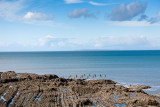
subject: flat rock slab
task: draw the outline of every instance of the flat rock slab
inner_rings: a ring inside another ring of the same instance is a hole
[[[1,72],[0,75],[0,107],[21,107],[19,106],[29,107],[82,107],[94,106],[101,107],[160,107],[160,96],[149,95],[143,91],[143,89],[150,88],[149,86],[140,85],[134,86],[131,85],[127,87],[116,85],[117,82],[115,82],[111,80],[103,80],[105,79],[97,80],[74,79],[69,79],[61,78],[55,75],[40,75],[32,73],[15,73],[14,71],[11,71],[7,72]]]

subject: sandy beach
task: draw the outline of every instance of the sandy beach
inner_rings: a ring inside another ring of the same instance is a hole
[[[84,107],[92,106],[103,107],[137,107],[159,107],[160,105],[160,96],[156,95],[149,95],[142,90],[150,88],[150,86],[140,85],[131,85],[127,87],[122,86],[111,80],[100,79],[98,80],[74,79],[70,78],[70,79],[61,78],[56,75],[40,75],[32,73],[15,73],[14,71],[11,71],[7,72],[1,72],[0,75],[0,106],[3,107],[18,107],[22,106],[27,107],[33,106],[32,107]]]

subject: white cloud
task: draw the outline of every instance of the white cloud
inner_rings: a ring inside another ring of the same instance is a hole
[[[116,21],[112,22],[109,22],[112,24],[118,26],[138,26],[136,27],[141,26],[139,27],[144,26],[151,26],[151,24],[147,21]],[[156,25],[155,23],[154,26]],[[158,24],[157,25],[158,27]]]
[[[145,21],[107,21],[103,23],[106,23],[108,25],[119,26],[132,27],[152,27],[150,26],[156,27],[160,27],[160,23],[155,23],[151,24],[148,20],[143,20]]]
[[[53,15],[48,15],[41,13],[28,12],[23,16],[24,17],[20,19],[26,21],[39,20],[52,20],[53,19]]]
[[[0,47],[6,47],[10,45],[10,43],[4,42],[0,42]]]
[[[64,0],[67,4],[76,3],[82,3],[84,1],[80,0]]]
[[[106,6],[108,4],[94,2],[93,1],[89,1],[89,4],[99,6]]]
[[[97,48],[104,49],[127,49],[132,50],[136,49],[134,50],[141,49],[160,49],[160,38],[158,37],[154,37],[138,36],[105,36],[107,37],[103,37],[95,38],[94,41],[95,44],[93,45]]]
[[[19,11],[25,7],[24,4],[25,0],[19,0],[9,1],[4,0],[0,1],[0,18],[2,18],[8,20],[17,20],[17,15],[16,15]]]
[[[47,44],[50,40],[52,40],[57,39],[53,36],[49,35],[46,36],[39,39],[39,41],[40,45],[43,46]]]
[[[147,4],[142,4],[139,2],[134,2],[132,3],[127,5],[123,4],[120,5],[120,7],[114,7],[111,14],[110,15],[112,21],[126,21],[130,20],[139,15],[144,13],[147,7]]]
[[[91,1],[87,2],[92,5],[99,6],[104,6],[117,4],[119,3],[100,3]]]
[[[44,37],[43,37],[39,39],[39,42],[41,46],[46,46],[57,47],[55,46],[61,47],[65,47],[67,44],[68,46],[69,40],[68,38],[60,38],[53,36],[49,35]]]
[[[23,9],[27,7],[27,3],[26,5],[27,1],[25,0],[1,0],[0,3],[0,18],[2,18],[8,21],[18,21],[30,24],[43,25],[52,25],[53,27],[53,20],[52,22],[53,16],[54,15],[47,15],[43,13],[40,13],[36,12],[38,13],[30,12],[26,13],[23,17],[21,16]]]
[[[84,2],[88,3],[92,5],[99,6],[104,6],[117,4],[119,3],[100,3],[92,1],[88,1],[80,0],[64,0],[66,4],[79,3],[84,3]]]
[[[39,39],[38,44],[41,46],[47,47],[46,46],[54,48],[59,48],[57,47],[62,48],[69,48],[67,49],[71,48],[70,49],[74,48],[78,48],[83,47],[87,45],[87,43],[83,41],[83,42],[77,38],[66,38],[60,37],[62,38],[58,37],[57,37],[50,35],[43,37]]]
[[[82,17],[87,18],[97,18],[96,15],[96,13],[90,13],[88,9],[84,8],[82,9],[76,9],[68,14],[68,17],[73,18],[78,18]]]

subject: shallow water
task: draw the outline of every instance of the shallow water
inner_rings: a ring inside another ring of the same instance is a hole
[[[115,106],[119,107],[123,107],[127,105],[123,104],[115,104]]]
[[[0,71],[5,72],[3,71],[8,71],[10,70],[18,72],[26,72],[42,74],[55,74],[62,77],[68,77],[70,76],[75,77],[76,73],[79,78],[81,74],[92,75],[89,79],[92,79],[94,74],[97,76],[93,78],[96,79],[103,78],[107,79],[111,79],[115,81],[117,81],[124,85],[129,84],[139,84],[150,85],[152,88],[146,91],[149,93],[154,94],[160,94],[160,51],[69,51],[67,52],[1,52],[0,55]],[[100,74],[102,75],[100,78]]]

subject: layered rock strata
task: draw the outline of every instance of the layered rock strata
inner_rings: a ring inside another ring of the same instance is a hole
[[[97,80],[75,79],[69,79],[61,78],[55,75],[40,75],[32,73],[15,73],[14,71],[11,71],[7,72],[0,72],[0,107],[22,107],[20,106],[27,107],[86,107],[90,106],[105,107],[154,107],[160,107],[160,98],[159,96],[149,95],[143,91],[143,89],[150,88],[149,86],[140,85],[136,86],[131,85],[127,87],[121,86],[122,85],[117,85],[115,81],[109,80],[103,80],[105,79]]]

